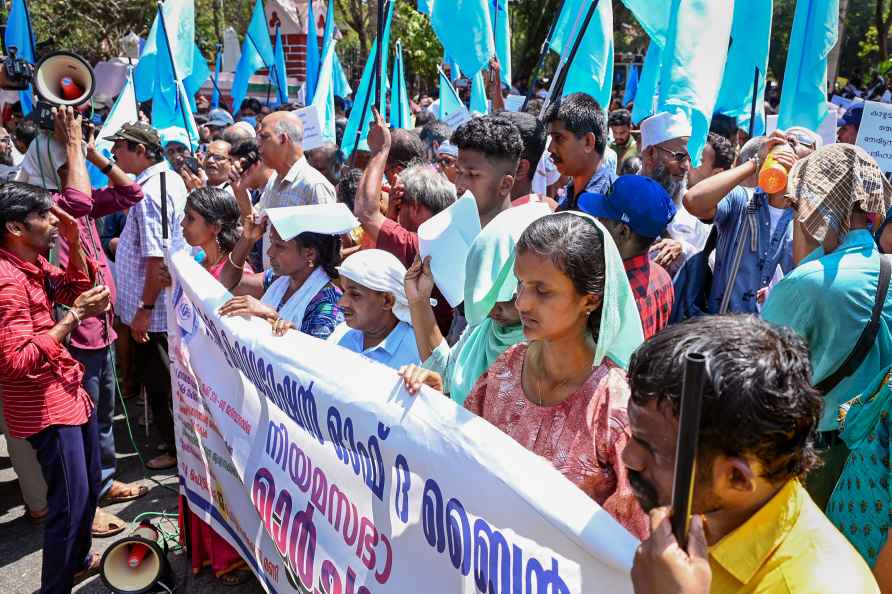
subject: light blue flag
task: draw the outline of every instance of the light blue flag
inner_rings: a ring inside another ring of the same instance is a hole
[[[759,69],[759,85],[756,91],[756,115],[753,131],[754,135],[763,135],[765,129],[764,96],[768,63],[773,6],[773,0],[739,0],[735,3],[731,37],[732,41],[729,50],[722,83],[716,103],[715,112],[724,114],[736,119],[741,128],[748,131],[752,105],[755,69]]]
[[[211,108],[215,109],[219,107],[220,100],[219,81],[219,73],[222,68],[222,58],[223,54],[222,49],[222,45],[218,43],[216,50],[216,55],[214,72],[213,77],[213,89],[211,103]]]
[[[563,90],[564,96],[576,92],[584,92],[595,98],[602,107],[607,108],[610,102],[613,80],[614,55],[613,20],[612,2],[605,0],[599,2],[586,31],[579,31],[593,0],[566,0],[548,46],[557,53],[568,52],[578,35],[582,35],[582,41],[572,64],[570,64]]]
[[[633,64],[630,68],[624,92],[624,95],[622,103],[623,107],[627,107],[630,103],[634,101],[638,85],[639,75],[639,68],[637,64]]]
[[[408,129],[412,127],[411,115],[403,62],[403,53],[401,42],[397,41],[392,77],[391,78],[392,85],[391,92],[390,115],[390,127],[395,128]]]
[[[289,102],[288,91],[287,74],[284,49],[281,34],[280,27],[277,23],[276,30],[276,43],[274,51],[274,67],[270,72],[270,80],[276,85],[277,91],[277,98],[280,105]]]
[[[243,42],[241,55],[234,78],[231,91],[233,102],[233,112],[237,112],[246,95],[250,78],[258,70],[262,68],[271,68],[274,63],[274,52],[270,38],[262,0],[258,0],[255,4],[250,22]]]
[[[474,76],[472,80],[469,111],[479,113],[484,115],[488,113],[488,108],[483,71],[482,69]]]
[[[157,12],[134,72],[134,82],[137,98],[142,102],[162,97],[172,106],[177,100],[176,80],[185,81],[193,74],[193,64],[198,68],[197,76],[201,76],[201,63],[203,59],[196,60],[196,53],[201,54],[194,42],[195,36],[194,18],[195,14],[193,0],[184,0],[180,2],[165,2]],[[207,71],[206,62],[203,69]]]
[[[511,54],[511,32],[508,8],[508,0],[491,0],[491,5],[490,9],[493,25],[493,31],[496,54],[500,63],[501,81],[504,85],[511,86],[512,77]]]
[[[334,94],[339,97],[346,98],[353,92],[353,90],[347,78],[336,51],[333,58],[334,75]]]
[[[193,43],[194,53],[192,65],[192,71],[189,75],[182,79],[184,89],[187,95],[193,113],[197,110],[195,96],[199,91],[204,83],[211,75],[211,71],[206,60],[197,45]]]
[[[308,7],[307,20],[306,54],[306,83],[305,95],[308,99],[314,97],[319,74],[320,58],[318,43],[316,23],[313,8],[313,2],[310,0],[306,3]]]
[[[666,43],[666,36],[669,25],[671,10],[674,3],[670,0],[622,0],[623,4],[632,12],[636,19],[652,41],[656,42],[659,47],[663,48]]]
[[[352,109],[342,138],[341,149],[346,160],[356,150],[367,150],[366,140],[368,132],[368,125],[373,116],[371,107],[374,103],[374,97],[369,95],[370,91],[373,95],[372,80],[374,74],[375,56],[378,49],[378,43],[376,38],[365,64],[359,86],[355,95]],[[358,143],[356,138],[357,130],[361,130]]]
[[[433,8],[434,0],[417,0],[417,11],[423,14],[430,15]]]
[[[658,93],[657,89],[661,70],[662,50],[652,39],[646,53],[642,70],[638,81],[632,113],[632,121],[637,124],[648,117],[654,114],[655,105]]]
[[[798,0],[790,36],[779,111],[778,128],[784,130],[793,126],[802,126],[816,131],[827,113],[827,56],[838,40],[839,0]]]
[[[439,70],[439,107],[438,120],[445,120],[456,110],[465,108],[465,107],[454,87],[442,70]]]
[[[335,51],[335,43],[329,43],[324,52],[315,94],[312,100],[312,105],[317,106],[319,111],[322,136],[326,142],[334,143],[336,139],[334,93],[333,67]]]
[[[449,77],[452,83],[462,77],[461,69],[458,64],[444,53],[443,62],[449,65],[450,72]]]
[[[432,27],[440,40],[447,54],[456,61],[464,72],[471,73],[479,71],[487,65],[490,59],[496,52],[492,29],[492,21],[490,13],[490,0],[444,0],[434,2],[430,17]]]
[[[33,31],[29,12],[24,0],[13,0],[6,24],[4,40],[6,48],[17,47],[17,57],[34,64],[36,59],[35,51],[36,41]],[[20,99],[23,115],[28,116],[33,108],[33,94],[30,88],[20,92]]]
[[[384,31],[384,41],[382,46],[383,50],[382,57],[382,71],[383,75],[380,84],[380,99],[378,108],[380,114],[385,114],[387,106],[387,99],[388,82],[387,78],[388,66],[388,54],[392,20],[395,1],[390,1],[388,4],[388,11],[385,22]]]
[[[322,49],[323,61],[324,59],[324,55],[329,44],[334,41],[334,0],[329,0],[328,4],[323,36]]]
[[[716,2],[712,0],[673,0],[673,6],[660,75],[659,110],[683,114],[691,124],[692,131],[688,144],[688,151],[695,166],[699,166],[702,149],[705,145],[726,62],[733,15],[733,8],[730,2]]]
[[[164,101],[152,101],[152,125],[161,135],[166,130],[173,128],[184,129],[188,135],[193,151],[198,148],[200,141],[199,134],[183,83],[179,82],[175,85],[178,90],[178,98],[174,106],[170,106]]]

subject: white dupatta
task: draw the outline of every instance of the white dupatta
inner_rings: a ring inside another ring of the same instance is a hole
[[[281,318],[288,320],[298,329],[301,327],[307,307],[311,301],[331,280],[324,270],[316,268],[298,289],[283,305],[282,300],[288,289],[291,281],[290,277],[286,276],[280,277],[273,282],[260,299],[262,303],[277,310]]]

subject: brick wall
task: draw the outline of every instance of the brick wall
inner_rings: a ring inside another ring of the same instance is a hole
[[[306,71],[306,34],[287,34],[282,36],[285,54],[286,69],[289,77],[294,77],[301,81],[305,81]],[[322,41],[321,37],[317,39],[317,43],[320,47],[320,54]],[[276,39],[272,38],[273,46]]]

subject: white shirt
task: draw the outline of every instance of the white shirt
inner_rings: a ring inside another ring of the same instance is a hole
[[[290,169],[280,183],[278,174],[274,172],[265,186],[257,206],[260,211],[270,208],[315,204],[336,203],[336,195],[334,187],[322,174],[310,165],[303,155]],[[269,259],[267,252],[269,245],[269,229],[263,237],[263,260],[264,268],[269,267]]]
[[[769,236],[773,236],[780,219],[786,211],[786,208],[778,208],[774,207],[769,204],[768,206],[770,219],[770,229]]]
[[[689,213],[682,204],[677,204],[677,213],[666,229],[668,235],[673,239],[680,242],[682,246],[682,256],[673,272],[677,271],[689,257],[703,250],[712,226],[704,223]]]

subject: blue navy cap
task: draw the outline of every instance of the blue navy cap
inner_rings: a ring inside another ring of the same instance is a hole
[[[638,175],[624,175],[616,179],[606,194],[584,193],[579,196],[577,208],[593,216],[626,223],[634,233],[642,237],[655,238],[664,233],[666,227],[676,214],[677,208],[664,188],[651,178]]]

